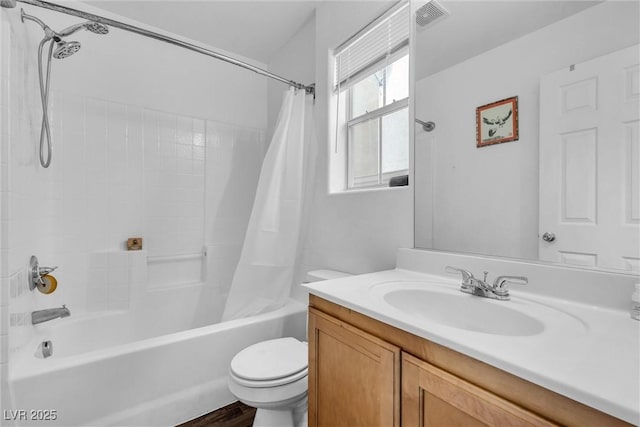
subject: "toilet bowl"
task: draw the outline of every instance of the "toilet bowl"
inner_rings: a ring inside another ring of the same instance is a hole
[[[253,427],[307,427],[308,357],[308,344],[292,337],[286,337],[261,342],[252,345],[239,352],[232,360],[229,367],[228,388],[238,400],[257,409]],[[348,274],[329,270],[318,270],[307,273],[307,281],[334,279],[348,276]]]
[[[230,364],[228,386],[233,395],[242,402],[257,409],[253,425],[257,427],[268,426],[297,427],[306,425],[307,392],[308,388],[307,377],[307,356],[308,352],[306,344],[292,337],[287,337],[260,342],[244,349],[235,356]]]

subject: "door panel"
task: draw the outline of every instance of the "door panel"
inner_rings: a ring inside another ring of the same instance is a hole
[[[539,256],[541,260],[584,266],[619,269],[638,272],[640,267],[640,193],[639,104],[640,100],[639,77],[639,46],[636,45],[541,77],[540,91],[540,201]],[[546,233],[554,233],[555,241],[545,241],[541,238]]]

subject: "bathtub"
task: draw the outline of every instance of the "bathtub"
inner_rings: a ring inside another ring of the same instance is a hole
[[[221,407],[235,400],[226,387],[227,370],[232,357],[242,348],[262,340],[286,336],[293,336],[303,340],[306,335],[306,306],[292,299],[285,306],[275,311],[261,315],[143,339],[132,325],[139,321],[134,319],[129,311],[116,311],[82,315],[52,321],[23,349],[24,353],[18,357],[10,372],[10,383],[13,411],[26,410],[26,419],[14,421],[17,426],[35,425],[88,426],[96,425],[143,426],[176,425]],[[39,346],[43,339],[51,339],[53,343],[53,356],[43,359]]]

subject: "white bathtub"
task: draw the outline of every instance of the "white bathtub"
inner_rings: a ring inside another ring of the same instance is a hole
[[[221,407],[235,400],[225,385],[229,361],[239,350],[258,341],[285,336],[293,336],[304,340],[306,333],[306,306],[292,299],[286,306],[271,313],[140,340],[135,331],[127,327],[132,319],[127,311],[79,316],[51,321],[25,349],[25,353],[11,369],[10,384],[14,410],[26,410],[28,420],[16,420],[17,426],[30,425],[90,426],[95,425],[142,426],[175,425]],[[30,420],[31,410],[55,410],[56,419],[47,421]],[[53,340],[53,356],[43,359],[39,354],[39,344],[44,338]]]

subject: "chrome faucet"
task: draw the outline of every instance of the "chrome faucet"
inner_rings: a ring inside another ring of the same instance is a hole
[[[58,318],[70,317],[70,310],[64,305],[60,308],[56,308],[32,311],[32,324],[37,324],[49,321]]]
[[[469,271],[455,267],[447,266],[446,271],[450,273],[460,273],[462,276],[461,291],[467,293],[483,297],[501,300],[510,300],[509,290],[506,285],[507,283],[518,284],[527,284],[529,280],[525,276],[498,276],[491,285],[487,281],[488,272],[484,271],[484,277],[482,280],[474,277]]]

